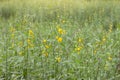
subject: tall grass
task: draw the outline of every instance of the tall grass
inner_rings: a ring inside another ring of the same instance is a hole
[[[14,0],[4,1],[0,2],[0,60],[0,79],[5,80],[89,80],[87,79],[94,80],[119,80],[120,76],[119,74],[119,70],[116,65],[119,64],[120,40],[120,8],[119,6],[120,2],[116,0],[110,0],[112,1],[106,0],[107,1],[98,0],[92,1],[94,0],[33,0],[26,0],[28,1],[23,0],[19,1]]]

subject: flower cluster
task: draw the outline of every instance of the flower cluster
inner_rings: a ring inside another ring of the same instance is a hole
[[[65,34],[65,30],[61,29],[63,28],[58,27],[58,33],[61,34]]]
[[[62,37],[60,37],[56,36],[56,38],[58,42],[62,42]]]
[[[66,33],[65,30],[58,26],[57,27],[57,31],[59,36],[56,36],[56,40],[59,42],[62,42],[63,40],[62,36],[64,36],[62,35]]]
[[[75,47],[75,51],[79,54],[83,47],[83,39],[82,38],[78,38],[76,41]]]
[[[42,54],[46,57],[48,57],[49,56],[48,51],[50,47],[50,45],[46,39],[43,39],[42,41],[43,45],[43,49]]]
[[[28,39],[27,40],[28,48],[33,48],[34,46],[33,42],[34,40],[34,32],[31,30],[29,30],[28,33]]]
[[[29,30],[28,35],[29,33],[29,37],[34,38],[34,34],[32,30]]]

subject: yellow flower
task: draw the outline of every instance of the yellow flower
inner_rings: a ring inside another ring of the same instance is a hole
[[[28,44],[31,44],[31,40],[29,39],[27,39]]]
[[[45,39],[44,38],[43,43],[46,43],[48,41]]]
[[[60,37],[56,36],[56,40],[57,39]]]
[[[34,43],[33,45],[30,39],[27,39],[28,44],[28,48],[33,48],[34,47]]]
[[[66,31],[61,28],[58,28],[59,35],[60,34],[64,34],[65,32]]]
[[[62,37],[58,37],[58,35],[56,38],[58,42],[62,42]]]
[[[98,53],[97,52],[97,50],[94,50],[94,54]]]
[[[94,49],[93,53],[96,54],[98,50],[98,48]]]
[[[47,48],[49,48],[49,46],[47,45],[44,46]]]
[[[57,57],[55,58],[57,62],[60,62],[61,60],[61,58],[59,57]]]
[[[32,30],[29,30],[29,35],[33,35],[34,34]]]
[[[48,53],[46,51],[44,54],[45,57],[48,57]]]
[[[78,42],[82,42],[82,39],[80,38],[79,37]]]
[[[65,20],[62,20],[62,23],[65,23]]]
[[[110,62],[112,59],[112,57],[109,56],[108,59]]]
[[[23,52],[22,51],[17,54],[22,55],[23,55]]]
[[[104,36],[102,40],[104,43],[106,41],[106,37]]]
[[[34,34],[32,30],[29,30],[29,36],[30,36],[34,38]]]
[[[58,39],[58,42],[62,42],[62,38],[60,36]]]
[[[75,48],[76,51],[80,51],[82,49],[81,45],[80,47]]]

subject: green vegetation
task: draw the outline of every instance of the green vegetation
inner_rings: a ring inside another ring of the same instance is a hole
[[[119,80],[120,76],[120,70],[118,65],[120,62],[120,31],[120,0],[0,0],[0,80]]]

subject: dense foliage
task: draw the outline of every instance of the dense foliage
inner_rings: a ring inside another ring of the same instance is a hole
[[[120,72],[120,41],[120,1],[114,0],[11,0],[5,1],[0,1],[0,80],[119,80],[120,76],[119,72]]]

